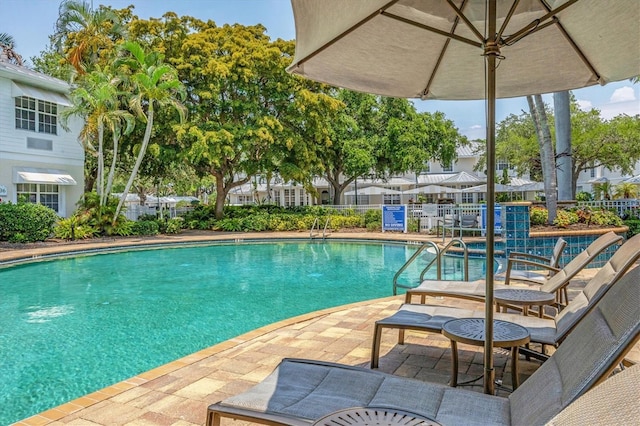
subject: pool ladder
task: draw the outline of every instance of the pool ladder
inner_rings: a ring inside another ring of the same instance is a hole
[[[314,234],[314,230],[318,227],[318,233],[320,230],[320,218],[316,217],[311,228],[310,233],[310,239],[312,239],[316,236],[319,234]],[[331,218],[327,218],[324,225],[322,233],[322,237],[323,241],[326,238],[327,234],[327,229],[330,219]]]
[[[459,245],[462,249],[463,259],[464,281],[469,281],[469,273],[468,248],[465,242],[460,238],[453,238],[442,250],[437,244],[431,241],[426,241],[405,263],[395,274],[393,280],[393,295],[397,295],[397,288],[411,289],[415,287],[398,283],[398,279],[407,268],[419,257],[422,252],[428,248],[432,248],[435,252],[435,256],[423,269],[420,274],[418,285],[423,281],[426,273],[436,264],[436,280],[442,280],[442,257],[452,248]]]

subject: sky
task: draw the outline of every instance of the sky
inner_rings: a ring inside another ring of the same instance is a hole
[[[295,25],[290,0],[93,0],[93,7],[103,4],[118,9],[134,4],[134,14],[143,19],[158,18],[168,11],[172,11],[178,14],[191,16],[204,20],[212,20],[218,25],[238,23],[245,25],[263,24],[267,29],[267,34],[273,39],[281,38],[288,40],[295,39]],[[9,33],[16,42],[15,50],[30,64],[30,58],[37,56],[47,48],[58,14],[59,0],[3,0],[0,16],[0,33]],[[622,113],[630,115],[640,114],[640,84],[632,84],[629,80],[602,85],[572,91],[582,108],[587,110],[593,108],[600,110],[602,119],[610,119]],[[485,139],[485,101],[427,101],[413,100],[417,110],[430,112],[441,111],[446,117],[454,122],[459,131],[471,139]],[[499,123],[510,114],[518,115],[528,110],[526,98],[497,100],[496,109],[496,119]],[[552,95],[544,95],[545,102],[552,104]]]

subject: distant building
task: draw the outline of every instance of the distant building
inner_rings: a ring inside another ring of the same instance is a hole
[[[66,82],[9,62],[6,56],[0,51],[0,201],[16,203],[20,200],[46,205],[64,217],[71,215],[83,193],[84,183],[84,150],[77,139],[82,126],[81,120],[74,120],[69,123],[70,131],[63,130],[60,121],[60,112],[71,105],[67,97],[70,87]]]

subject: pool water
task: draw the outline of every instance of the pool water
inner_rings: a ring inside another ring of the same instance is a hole
[[[270,323],[317,310],[392,295],[392,277],[419,246],[381,243],[287,243],[235,244],[141,250],[68,258],[16,266],[0,269],[0,424],[11,423],[123,380],[189,354]],[[446,277],[460,280],[461,259],[446,259],[444,272],[460,272]],[[471,278],[484,276],[484,260],[471,260]],[[405,274],[420,274],[415,265]]]

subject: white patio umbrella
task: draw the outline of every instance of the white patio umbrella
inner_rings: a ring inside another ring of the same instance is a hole
[[[493,188],[495,192],[517,192],[521,190],[511,185],[497,184],[493,184]],[[470,193],[487,193],[487,184],[479,185],[462,189],[461,192]]]
[[[296,53],[289,71],[318,81],[354,90],[389,96],[426,99],[486,99],[487,117],[486,149],[487,182],[495,182],[495,99],[561,91],[626,79],[638,75],[640,67],[640,1],[634,0],[292,0],[296,29]],[[486,268],[485,392],[492,393],[494,376],[492,347],[493,329],[493,268]],[[494,254],[494,211],[495,193],[490,185],[487,194],[487,257],[490,263]]]
[[[460,189],[448,187],[437,185],[429,185],[421,187],[415,188],[403,191],[404,194],[433,194],[454,193],[460,193],[461,191]]]
[[[359,188],[356,192],[355,190],[346,192],[343,194],[348,196],[352,195],[372,195],[395,194],[400,194],[403,192],[387,188],[375,186],[367,186],[369,187]]]
[[[640,175],[638,175],[626,179],[622,182],[626,183],[636,184],[640,185]]]

